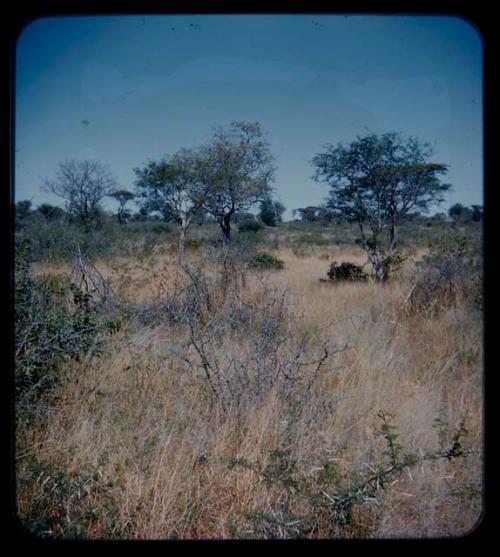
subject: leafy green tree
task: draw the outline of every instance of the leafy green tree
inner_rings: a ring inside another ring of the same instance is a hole
[[[44,203],[37,207],[36,211],[40,214],[44,216],[47,220],[54,221],[61,221],[65,216],[65,211],[59,207],[50,204]]]
[[[15,225],[16,229],[20,229],[25,227],[33,213],[32,208],[32,204],[31,200],[19,200],[15,205]]]
[[[273,200],[269,198],[264,200],[260,202],[260,208],[259,217],[262,222],[268,226],[276,226],[278,222],[282,222],[282,216],[286,209],[285,206],[278,201]]]
[[[127,203],[135,198],[135,194],[127,190],[122,189],[112,192],[109,196],[116,200],[119,204],[118,213],[117,211],[118,221],[123,224],[126,220],[126,212],[125,207]]]
[[[15,208],[15,212],[17,219],[23,220],[27,218],[31,215],[32,211],[32,200],[21,200],[16,203]]]
[[[234,121],[228,127],[216,129],[211,140],[201,148],[203,162],[201,170],[206,190],[203,206],[217,221],[221,228],[224,246],[230,242],[231,234],[231,220],[236,213],[246,211],[253,205],[268,198],[271,192],[271,183],[274,178],[275,167],[269,144],[265,139],[260,124],[256,122]]]
[[[58,196],[66,202],[66,209],[71,218],[83,224],[88,228],[102,213],[102,200],[111,193],[116,185],[116,179],[107,166],[96,160],[86,160],[68,159],[60,163],[54,179],[45,179],[43,189]]]
[[[453,223],[464,222],[472,219],[473,212],[469,208],[465,206],[460,203],[456,203],[450,207],[448,211],[448,214]]]
[[[179,240],[179,259],[183,259],[187,231],[191,223],[203,210],[203,205],[207,198],[207,190],[209,186],[203,181],[201,171],[202,161],[199,150],[191,149],[183,149],[158,161],[151,160],[141,168],[135,168],[136,180],[135,185],[138,198],[142,201],[142,205],[149,211],[159,210],[163,216],[167,216],[179,224],[181,228]]]
[[[413,138],[405,140],[398,133],[387,133],[382,135],[372,134],[358,138],[349,144],[326,145],[324,151],[313,158],[312,163],[316,169],[314,180],[329,184],[330,190],[327,206],[335,213],[358,225],[363,245],[376,280],[382,281],[387,278],[391,263],[394,259],[397,242],[397,227],[403,216],[416,211],[427,213],[430,207],[443,201],[445,192],[450,189],[451,185],[442,183],[439,177],[447,172],[447,165],[428,161],[434,153],[430,145]]]
[[[309,223],[316,222],[320,220],[321,212],[321,208],[313,206],[309,206],[304,208],[300,208],[296,211],[299,213],[302,222]]]
[[[479,205],[473,205],[471,206],[472,212],[472,220],[475,222],[479,222],[483,220],[483,215],[484,213],[483,206]]]

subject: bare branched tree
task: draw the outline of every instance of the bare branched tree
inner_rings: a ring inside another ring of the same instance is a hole
[[[116,184],[116,179],[107,166],[96,160],[86,160],[68,159],[60,163],[54,179],[45,179],[43,190],[52,193],[65,200],[68,214],[76,220],[88,226],[99,214],[102,208],[101,204],[103,199],[110,194]]]

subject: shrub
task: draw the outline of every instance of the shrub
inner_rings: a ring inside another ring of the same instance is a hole
[[[77,358],[94,344],[103,324],[88,294],[70,280],[69,276],[44,275],[35,279],[30,274],[31,255],[29,241],[23,241],[16,246],[14,308],[15,336],[15,391],[19,408],[29,409],[41,394],[57,385],[60,379],[59,369],[61,364],[71,358]]]
[[[449,461],[466,457],[474,451],[463,446],[467,433],[464,417],[450,437],[438,423],[441,445],[438,449],[414,452],[404,448],[397,442],[398,436],[391,422],[392,415],[382,412],[378,412],[381,424],[378,434],[384,438],[386,449],[360,473],[344,473],[334,462],[326,459],[316,467],[317,474],[303,474],[289,447],[275,449],[270,453],[267,466],[263,467],[240,458],[231,458],[227,466],[231,469],[238,465],[250,470],[262,478],[263,483],[269,491],[270,498],[265,511],[250,511],[244,514],[250,523],[252,535],[259,537],[263,535],[267,538],[314,538],[321,534],[331,537],[364,537],[363,526],[355,509],[372,505],[385,490],[390,488],[405,473],[424,462]],[[302,503],[300,507],[296,506],[299,499]]]
[[[113,481],[103,482],[102,476],[97,472],[86,474],[69,474],[50,463],[36,461],[19,475],[18,490],[20,503],[19,516],[26,528],[33,534],[43,539],[87,539],[89,531],[101,532],[103,536],[113,538],[125,538],[130,531],[131,521],[124,522],[120,517],[119,510],[114,500],[113,493],[118,485]]]
[[[479,242],[452,234],[441,238],[432,245],[428,254],[417,264],[418,268],[416,281],[406,302],[406,309],[411,313],[420,312],[428,316],[434,316],[443,310],[453,306],[459,301],[477,309],[482,309],[483,304],[482,281],[482,247]]]
[[[150,231],[154,234],[167,234],[171,232],[171,227],[169,223],[161,222],[155,222],[157,223],[152,223],[149,228]]]
[[[259,252],[252,257],[249,261],[249,267],[255,269],[265,270],[270,269],[283,269],[285,265],[284,261],[268,253],[264,252]]]
[[[260,231],[263,227],[262,223],[258,221],[250,219],[247,219],[238,224],[238,231],[241,232],[256,232]]]
[[[344,262],[340,264],[336,263],[338,262],[333,261],[327,274],[330,280],[335,281],[365,281],[368,279],[368,275],[363,271],[361,266],[348,262]]]

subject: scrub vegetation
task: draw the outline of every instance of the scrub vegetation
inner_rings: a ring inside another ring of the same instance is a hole
[[[454,210],[452,216],[389,213],[389,228],[377,224],[375,241],[357,221],[327,210],[302,209],[300,221],[282,222],[282,204],[270,202],[270,192],[260,202],[264,218],[243,212],[256,200],[273,172],[259,126],[240,126],[218,131],[212,144],[199,152],[183,152],[137,171],[145,205],[135,215],[123,207],[134,198],[123,190],[113,190],[120,204],[119,215],[110,215],[93,205],[84,218],[46,205],[36,210],[21,201],[16,210],[15,311],[16,503],[20,523],[36,537],[70,539],[184,539],[423,538],[463,536],[475,528],[482,516],[483,381],[482,214]],[[230,188],[224,192],[219,178],[226,148],[232,155]],[[235,197],[242,164],[254,177],[247,182],[249,197]],[[250,150],[230,150],[235,134],[244,135]],[[205,184],[218,184],[204,210]],[[437,192],[435,173],[445,168],[433,166],[426,178]],[[393,134],[383,139],[394,163]],[[181,189],[189,182],[197,204]],[[384,173],[376,166],[377,184],[383,188]],[[160,171],[167,181],[160,192],[156,174]],[[370,156],[375,140],[362,143]],[[415,168],[425,175],[425,165],[419,158]],[[161,216],[153,217],[164,194]],[[403,164],[403,176],[411,175],[413,169]],[[207,167],[198,153],[209,153]],[[387,232],[389,243],[385,248],[381,236]],[[342,204],[349,201],[342,185]]]

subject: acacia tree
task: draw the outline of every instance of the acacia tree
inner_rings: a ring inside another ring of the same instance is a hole
[[[108,196],[115,199],[119,204],[118,212],[117,214],[119,223],[124,223],[126,219],[126,215],[125,206],[128,202],[135,198],[135,195],[131,192],[127,190],[118,190],[113,192]]]
[[[469,221],[473,219],[473,210],[465,206],[460,203],[456,203],[450,207],[448,211],[448,214],[453,223],[465,222]]]
[[[444,201],[444,194],[451,186],[440,181],[439,176],[447,172],[447,165],[427,161],[434,153],[430,145],[415,138],[404,139],[398,133],[388,133],[381,135],[371,134],[347,144],[325,145],[325,151],[313,157],[312,163],[316,168],[314,179],[319,182],[324,182],[331,186],[327,206],[336,214],[358,224],[363,244],[376,279],[382,281],[387,278],[397,243],[397,227],[401,217],[415,211],[428,212],[430,207]]]
[[[183,149],[158,161],[151,160],[141,168],[133,168],[137,178],[135,184],[137,195],[142,201],[142,206],[148,210],[157,210],[175,220],[181,226],[178,251],[179,259],[183,260],[185,242],[187,231],[192,221],[202,210],[206,197],[207,185],[202,181],[200,169],[202,164],[199,151],[192,149]]]
[[[86,160],[68,159],[60,163],[54,179],[45,179],[43,189],[48,192],[52,193],[65,200],[68,214],[72,218],[88,227],[102,211],[102,200],[109,194],[116,185],[116,179],[107,166],[95,160]]]
[[[259,122],[233,121],[228,127],[216,129],[212,139],[201,149],[203,161],[201,169],[204,183],[207,187],[203,206],[217,221],[221,227],[223,244],[228,245],[231,237],[231,221],[236,212],[246,212],[251,206],[268,198],[271,193],[271,183],[274,178],[275,167],[269,144],[265,138]]]
[[[43,203],[37,207],[36,212],[43,216],[46,219],[52,221],[62,221],[65,216],[64,210],[59,207],[50,205],[52,204]]]
[[[276,200],[269,199],[264,200],[260,203],[260,207],[259,218],[264,224],[275,227],[277,223],[282,222],[283,218],[283,214],[287,208],[283,204]]]

